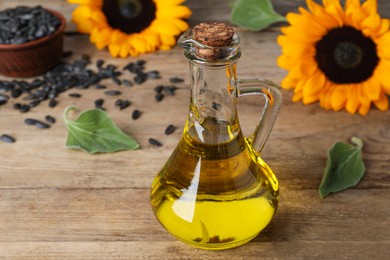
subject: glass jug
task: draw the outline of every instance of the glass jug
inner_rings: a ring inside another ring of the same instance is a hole
[[[228,46],[214,47],[203,44],[193,38],[192,30],[188,30],[178,39],[178,44],[185,49],[185,56],[189,60],[191,92],[188,116],[184,130],[178,145],[160,172],[154,179],[151,190],[151,203],[155,216],[165,228],[178,239],[186,243],[199,248],[216,250],[236,247],[249,241],[260,233],[269,223],[273,217],[278,206],[279,194],[278,180],[271,169],[260,157],[260,153],[272,129],[281,105],[281,93],[279,87],[268,80],[236,79],[236,64],[240,56],[239,41],[238,35],[234,34]],[[246,95],[259,95],[265,98],[265,103],[260,120],[252,136],[245,138],[242,134],[237,113],[237,99]],[[200,55],[201,51],[215,53],[213,58],[205,58]]]

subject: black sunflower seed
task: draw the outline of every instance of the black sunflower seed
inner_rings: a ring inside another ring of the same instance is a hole
[[[101,59],[98,59],[96,62],[96,66],[99,68],[101,68],[103,65],[105,61]]]
[[[69,95],[70,97],[79,98],[81,97],[81,94],[77,93],[69,93]]]
[[[98,84],[94,87],[97,89],[105,89],[108,88],[104,85]]]
[[[7,102],[7,100],[0,100],[0,106],[6,104]]]
[[[149,138],[148,142],[153,145],[156,146],[161,147],[162,145],[162,143],[157,140],[153,138]]]
[[[173,86],[164,86],[163,90],[165,94],[166,92],[166,94],[171,96],[175,95],[175,90],[176,92],[177,87]]]
[[[120,110],[121,110],[125,109],[131,105],[131,102],[128,100],[124,100],[119,106]]]
[[[114,106],[120,107],[118,106],[122,106],[120,105],[124,102],[123,101],[122,99],[117,99],[114,104],[116,105]]]
[[[168,80],[172,83],[179,83],[184,82],[184,79],[177,77],[172,77]]]
[[[51,98],[49,102],[49,107],[54,108],[56,105],[57,107],[58,102],[55,98]]]
[[[50,128],[50,125],[47,124],[43,122],[36,119],[28,118],[24,120],[25,124],[29,125],[33,125],[37,127],[38,128],[43,129]]]
[[[137,119],[142,115],[140,114],[142,114],[140,110],[137,109],[133,111],[132,114],[132,119],[136,120]]]
[[[172,134],[176,129],[176,128],[173,124],[169,124],[166,128],[165,130],[165,134],[168,135]]]
[[[15,138],[11,136],[6,134],[2,134],[0,137],[0,140],[6,143],[12,143],[16,142],[16,139]]]
[[[160,93],[164,90],[164,86],[163,85],[159,85],[155,87],[154,90],[155,92]]]
[[[134,86],[132,85],[134,84],[130,81],[126,79],[125,78],[122,82],[125,86],[130,87]]]
[[[98,99],[94,101],[94,102],[96,108],[101,108],[104,103],[104,99]]]
[[[73,55],[73,51],[67,50],[69,51],[64,51],[62,55],[63,58],[67,58]]]
[[[111,78],[119,87],[122,83],[122,81],[118,78],[114,76],[114,77]]]
[[[20,103],[16,103],[13,105],[13,109],[18,110],[20,109],[22,105]]]
[[[18,88],[14,88],[13,90],[12,88],[11,95],[13,98],[17,98],[22,94],[22,90]]]
[[[39,100],[34,100],[30,102],[29,101],[28,106],[31,108],[35,107],[39,105],[41,101]]]
[[[45,118],[46,121],[52,124],[53,124],[57,121],[56,120],[53,116],[49,115],[46,115]]]
[[[24,104],[22,105],[21,106],[19,110],[21,113],[25,113],[29,111],[30,109],[30,107],[28,105]]]
[[[157,93],[155,96],[155,100],[158,102],[162,101],[164,97],[164,94],[162,93]]]
[[[110,90],[103,92],[107,95],[113,96],[117,96],[122,94],[122,92],[117,90]]]

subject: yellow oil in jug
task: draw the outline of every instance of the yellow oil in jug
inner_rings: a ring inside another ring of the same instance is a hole
[[[212,120],[205,119],[202,129],[209,129],[211,133],[218,133],[218,139],[216,144],[199,142],[197,135],[200,129],[188,122],[178,146],[164,167],[154,180],[151,191],[151,202],[154,213],[163,226],[178,239],[193,246],[205,249],[224,249],[238,246],[247,242],[256,236],[268,225],[275,213],[278,202],[278,182],[272,171],[251,147],[249,139],[244,138],[240,131],[234,135],[230,134],[232,129],[241,129],[236,126],[231,126],[224,121]],[[228,141],[220,143],[221,136]],[[202,136],[207,136],[207,131],[203,131]],[[208,137],[211,141],[213,136]]]

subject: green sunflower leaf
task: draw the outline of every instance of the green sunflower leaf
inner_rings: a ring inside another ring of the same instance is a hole
[[[236,0],[232,5],[232,10],[230,19],[232,23],[241,27],[251,30],[255,31],[259,31],[266,28],[275,22],[279,22],[286,21],[285,17],[275,12],[270,0]]]
[[[353,136],[351,140],[354,145],[338,141],[339,142],[334,143],[328,153],[328,158],[323,178],[319,187],[319,195],[323,198],[332,192],[338,192],[353,186],[357,185],[364,175],[365,171],[365,166],[362,157],[362,151],[363,144],[362,140]]]
[[[115,125],[105,112],[99,109],[92,109],[82,112],[74,121],[68,120],[68,115],[69,111],[77,109],[72,106],[66,108],[64,112],[64,118],[68,131],[68,135],[66,143],[66,147],[84,150],[90,153],[106,153],[124,150],[133,150],[138,148],[139,144],[134,139],[122,132],[122,130]]]

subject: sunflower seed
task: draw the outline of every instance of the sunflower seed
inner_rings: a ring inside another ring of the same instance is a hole
[[[110,78],[119,86],[123,83],[122,82],[119,78],[115,77]]]
[[[184,79],[177,77],[172,77],[168,80],[172,83],[179,83],[184,82]]]
[[[39,105],[41,101],[39,100],[34,100],[30,102],[29,101],[28,106],[31,108],[35,107]]]
[[[113,96],[117,96],[122,94],[122,92],[117,90],[110,90],[103,92],[107,95]]]
[[[171,96],[175,95],[175,90],[176,92],[177,87],[173,86],[164,86],[163,90],[165,94],[166,92],[166,94]]]
[[[95,107],[95,108],[105,110],[103,107],[104,101],[104,99],[98,99],[94,101]]]
[[[49,107],[53,108],[57,106],[58,102],[56,99],[52,98],[51,98],[49,102]]]
[[[24,120],[25,124],[29,125],[33,125],[37,127],[38,128],[43,129],[50,128],[50,125],[47,124],[43,122],[36,119],[28,118]]]
[[[174,125],[170,124],[166,127],[165,132],[165,134],[168,135],[172,134],[176,129],[176,127]]]
[[[0,106],[6,104],[7,102],[7,100],[0,100]]]
[[[101,68],[103,65],[105,61],[101,59],[98,59],[96,62],[96,66],[99,68]]]
[[[52,124],[53,124],[57,121],[56,120],[53,116],[49,115],[46,115],[45,118],[46,121]]]
[[[132,85],[134,84],[130,81],[126,79],[125,78],[122,82],[125,86],[130,87],[134,86]]]
[[[131,102],[128,100],[124,100],[119,106],[120,110],[121,110],[125,109],[131,105]]]
[[[2,134],[0,137],[0,140],[6,143],[12,143],[16,142],[16,139],[15,138],[11,136],[6,134]]]
[[[63,58],[67,58],[73,55],[73,52],[68,50],[69,51],[64,51],[62,55]]]
[[[77,93],[69,93],[69,95],[70,97],[79,98],[81,97],[81,94]]]
[[[148,142],[153,145],[156,146],[161,147],[162,145],[162,143],[157,140],[153,138],[149,138]]]
[[[142,114],[140,110],[137,109],[133,111],[132,114],[132,119],[134,120],[138,119],[141,115]]]
[[[98,84],[94,87],[97,89],[105,89],[108,88],[104,85]]]
[[[155,96],[155,100],[158,102],[162,101],[164,97],[164,94],[162,93],[157,93]]]
[[[25,113],[29,111],[30,109],[30,107],[28,105],[24,104],[22,105],[21,106],[19,110],[21,113]]]
[[[154,90],[155,92],[160,93],[164,90],[164,86],[163,85],[159,85],[155,87]]]
[[[16,103],[13,105],[13,109],[18,110],[20,109],[22,105],[20,103]]]
[[[122,102],[123,104],[123,100],[121,99],[117,99],[114,104],[116,105],[114,106],[119,106],[117,107],[121,106]]]
[[[14,88],[13,90],[12,88],[11,95],[13,98],[18,98],[22,93],[22,91],[18,88]]]

